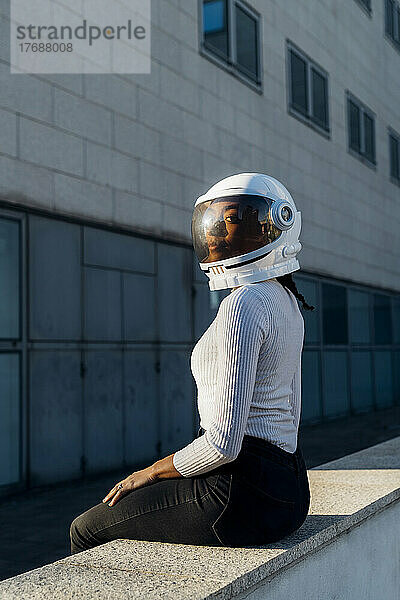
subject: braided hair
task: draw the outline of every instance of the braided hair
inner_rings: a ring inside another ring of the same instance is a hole
[[[298,300],[300,300],[305,310],[314,310],[315,307],[306,303],[304,296],[297,290],[296,284],[293,279],[292,274],[293,273],[289,273],[282,276],[276,278],[282,285],[290,290]]]

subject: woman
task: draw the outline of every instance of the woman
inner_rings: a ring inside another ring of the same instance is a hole
[[[221,180],[196,201],[192,221],[193,244],[201,267],[208,275],[210,290],[232,288],[231,293],[222,300],[216,317],[194,347],[191,358],[191,366],[198,390],[198,405],[201,421],[197,438],[180,450],[144,469],[133,473],[113,487],[101,502],[74,519],[70,527],[71,554],[120,538],[201,545],[250,546],[276,542],[300,527],[306,518],[311,500],[307,471],[297,439],[301,408],[301,358],[304,336],[304,322],[296,298],[301,301],[305,309],[313,309],[298,291],[290,273],[300,268],[296,255],[301,248],[299,240],[301,215],[288,191],[278,180],[264,174],[244,173]]]

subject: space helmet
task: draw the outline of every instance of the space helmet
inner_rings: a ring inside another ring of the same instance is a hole
[[[214,185],[195,201],[191,227],[193,244],[200,267],[208,277],[210,290],[219,290],[257,282],[281,276],[301,268],[296,257],[302,246],[299,240],[301,225],[301,212],[297,211],[292,196],[281,182],[269,175],[258,173],[240,173],[223,179]]]

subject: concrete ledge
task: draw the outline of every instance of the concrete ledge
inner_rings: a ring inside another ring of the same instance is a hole
[[[400,437],[308,470],[311,492],[310,514],[301,528],[278,543],[255,547],[237,548],[206,547],[125,540],[117,540],[0,582],[0,599],[6,599],[78,598],[102,600],[126,598],[193,600],[244,598],[278,600],[285,598],[351,599],[355,598],[397,600],[400,585]]]

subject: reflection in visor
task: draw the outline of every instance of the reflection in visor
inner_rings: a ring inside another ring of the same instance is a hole
[[[265,197],[252,195],[239,195],[214,199],[201,203],[195,207],[192,220],[192,236],[195,252],[200,263],[207,263],[230,258],[248,253],[267,245],[275,240],[281,235],[282,231],[274,225],[271,218],[270,211],[273,201]]]

